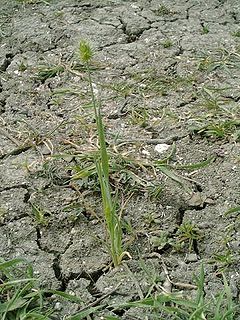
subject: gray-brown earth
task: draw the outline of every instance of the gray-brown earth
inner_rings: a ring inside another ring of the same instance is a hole
[[[86,305],[122,282],[116,293],[106,299],[109,304],[144,297],[153,283],[152,277],[158,277],[162,286],[165,278],[162,260],[173,282],[193,283],[193,273],[198,274],[203,262],[205,270],[205,289],[207,294],[213,294],[223,287],[220,272],[224,272],[230,284],[235,301],[240,301],[240,282],[239,263],[240,249],[239,212],[225,214],[229,209],[240,207],[240,154],[239,149],[240,129],[240,4],[238,0],[163,0],[125,0],[81,0],[21,1],[1,0],[0,13],[0,202],[0,256],[6,259],[22,256],[30,260],[43,286],[77,294],[84,300]],[[112,188],[119,188],[119,204],[123,205],[124,239],[132,258],[116,269],[109,269],[110,259],[105,242],[105,230],[102,220],[100,193],[96,178],[73,179],[77,169],[86,163],[86,154],[97,148],[96,132],[85,70],[78,57],[78,46],[81,39],[89,41],[95,52],[92,75],[102,100],[102,110],[109,145],[117,158],[124,156],[142,163],[154,164],[158,160],[169,157],[169,165],[180,166],[210,160],[204,167],[170,171],[182,178],[183,186],[162,174],[160,170],[151,166],[128,166],[128,172],[123,170],[127,164],[119,165],[112,175]],[[75,305],[57,304],[60,318],[77,310]],[[122,319],[143,319],[130,309],[122,314]],[[197,236],[192,245],[187,231],[194,226]],[[163,153],[157,152],[156,146],[165,143],[171,147]],[[158,194],[155,184],[162,186],[162,193]],[[139,177],[139,181],[128,174],[129,170]],[[104,314],[92,317],[99,320]],[[173,291],[181,291],[176,286]]]

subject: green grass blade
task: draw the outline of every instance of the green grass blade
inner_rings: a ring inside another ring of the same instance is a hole
[[[112,259],[115,266],[119,264],[118,261],[118,257],[122,252],[121,247],[122,246],[118,244],[122,242],[120,238],[117,242],[115,237],[120,237],[120,236],[118,232],[119,229],[118,224],[116,217],[116,215],[115,208],[113,204],[112,199],[110,188],[108,180],[104,175],[100,161],[96,161],[96,165],[102,194],[103,209],[105,217],[106,224],[110,239],[110,243]]]
[[[195,170],[200,169],[210,164],[215,158],[216,157],[211,157],[203,161],[191,164],[181,165],[177,165],[172,167],[175,169],[179,169],[183,170],[181,169],[190,170]]]
[[[235,315],[230,313],[232,312],[234,308],[233,299],[232,295],[231,290],[227,282],[225,275],[223,273],[223,278],[224,288],[227,300],[227,313],[229,313],[230,317],[228,317],[228,320],[234,320],[233,315]]]
[[[6,287],[10,287],[21,283],[26,283],[26,282],[28,283],[30,281],[36,281],[36,278],[24,278],[26,279],[11,280],[13,281],[4,282],[3,285],[2,283],[0,287],[2,288]]]
[[[96,166],[95,165],[91,165],[84,167],[85,168],[79,170],[78,168],[77,171],[71,178],[72,180],[76,180],[81,179],[88,178],[93,175],[96,174]]]
[[[45,290],[44,293],[51,293],[55,295],[59,296],[65,299],[74,303],[82,304],[83,302],[83,300],[76,296],[71,294],[68,294],[68,293],[56,290]]]
[[[166,166],[158,165],[160,166],[156,166],[160,171],[171,179],[176,182],[182,187],[189,193],[190,193],[190,189],[187,187],[182,178],[177,175],[171,170],[169,170]]]
[[[16,264],[23,263],[28,263],[26,259],[20,258],[15,258],[17,259],[13,259],[5,262],[0,263],[0,271],[7,269],[7,268],[15,266]]]
[[[222,319],[221,318],[221,309],[224,298],[225,293],[224,291],[222,292],[221,293],[217,299],[216,304],[216,306],[214,312],[214,320]]]
[[[225,216],[230,214],[233,213],[240,213],[240,206],[236,206],[238,207],[231,208],[224,213]]]
[[[100,108],[99,106],[97,117],[98,116],[97,122],[99,139],[100,144],[100,148],[101,160],[102,168],[105,178],[108,179],[109,177],[109,159],[107,151],[106,144],[105,133],[103,123]]]
[[[203,265],[201,266],[200,275],[197,279],[196,277],[197,284],[198,290],[197,288],[196,304],[200,306],[201,305],[203,304],[204,300],[204,283],[205,277]]]
[[[103,306],[97,306],[95,307],[90,307],[89,309],[82,311],[81,311],[78,313],[74,315],[67,318],[65,319],[68,320],[80,320],[84,319],[89,315],[94,313],[99,310],[103,308]]]

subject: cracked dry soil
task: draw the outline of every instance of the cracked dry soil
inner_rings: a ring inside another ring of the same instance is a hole
[[[1,0],[0,13],[0,200],[0,256],[6,259],[22,256],[32,262],[36,273],[40,277],[42,286],[74,293],[80,296],[87,305],[121,283],[115,294],[103,300],[108,303],[129,301],[145,295],[151,286],[153,274],[164,282],[163,260],[172,282],[193,283],[193,273],[197,274],[204,262],[206,294],[215,294],[222,286],[221,270],[225,273],[236,301],[240,299],[240,281],[239,264],[240,248],[239,213],[224,214],[230,209],[240,206],[240,154],[239,150],[240,100],[240,4],[238,0],[162,0],[88,0],[58,0],[25,2]],[[97,147],[96,137],[88,87],[84,68],[76,56],[80,39],[87,39],[94,49],[95,55],[92,70],[94,82],[101,93],[102,109],[109,145],[115,145],[119,153],[149,164],[168,157],[172,166],[183,166],[176,173],[184,180],[183,187],[157,170],[153,172],[148,168],[135,170],[139,181],[113,174],[113,185],[118,181],[119,193],[123,203],[124,239],[133,258],[117,269],[108,268],[110,260],[105,244],[105,230],[102,222],[101,201],[98,186],[94,179],[71,179],[82,160],[77,157]],[[190,223],[196,227],[199,235],[193,241],[178,230]],[[62,303],[59,318],[77,310],[77,305]],[[147,185],[158,182],[163,189],[159,196],[155,193],[149,196]],[[207,165],[192,170],[184,169],[184,165],[199,163],[208,159]],[[122,319],[137,319],[135,311],[130,309],[121,314]],[[164,153],[158,153],[155,146],[166,143],[170,148]],[[92,319],[99,319],[112,312],[106,310]],[[192,290],[184,289],[184,294],[193,295]],[[136,188],[142,178],[144,185]],[[183,290],[173,286],[172,291]]]

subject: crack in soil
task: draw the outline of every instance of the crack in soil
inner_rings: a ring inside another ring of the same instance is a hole
[[[4,113],[5,113],[6,109],[5,110],[6,104],[6,98],[5,98],[1,100],[0,101],[0,115]],[[1,86],[0,88],[0,93],[1,91]]]
[[[10,156],[14,155],[18,155],[27,151],[32,148],[32,145],[28,145],[24,146],[21,146],[11,151],[0,156],[0,160],[8,158]]]
[[[61,257],[71,245],[72,243],[72,239],[70,239],[70,240],[66,246],[63,253],[56,252],[55,250],[51,250],[43,247],[41,243],[41,237],[42,239],[41,231],[39,226],[36,226],[36,232],[37,236],[36,241],[38,248],[42,251],[51,254],[55,255],[54,256],[52,267],[56,278],[61,284],[59,289],[58,290],[62,291],[66,291],[68,285],[71,280],[77,280],[82,278],[88,280],[90,280],[90,283],[86,288],[90,294],[94,297],[98,297],[103,295],[102,294],[97,288],[96,285],[95,285],[97,281],[104,273],[106,268],[104,267],[91,273],[89,273],[83,270],[84,271],[76,272],[72,272],[67,276],[65,276],[63,270],[62,271],[60,260],[61,262]]]
[[[62,269],[60,265],[60,258],[61,258],[60,254],[56,254],[54,259],[53,260],[52,269],[53,267],[54,274],[56,278],[61,284],[59,289],[58,290],[63,292],[66,291],[68,283],[64,277],[63,276]]]
[[[111,26],[115,28],[116,29],[117,29],[116,25],[113,24],[109,22],[105,23],[104,21],[101,21],[95,18],[91,17],[91,20],[96,22],[101,25],[107,26]],[[82,19],[81,22],[83,21]],[[119,25],[121,24],[120,22]],[[118,43],[117,41],[116,44]]]
[[[189,100],[181,102],[181,103],[176,106],[176,108],[181,108],[187,106],[187,105],[192,103],[193,102],[197,101],[197,97],[195,96],[194,96],[189,99]]]
[[[106,5],[103,4],[103,5],[98,4],[94,5],[91,3],[86,3],[82,4],[80,3],[76,3],[78,4],[63,5],[61,8],[62,10],[66,8],[80,8],[84,10],[95,9],[102,8]]]
[[[127,31],[127,23],[124,22],[120,16],[119,19],[119,20],[121,24],[121,29],[123,32],[127,37],[127,43],[132,43],[138,40],[141,35],[142,35],[144,31],[149,30],[151,29],[151,25],[148,26],[150,27],[147,27],[141,30],[137,30],[136,33],[133,34],[133,33]]]
[[[42,237],[40,227],[38,226],[36,226],[36,236],[37,234],[36,242],[39,249],[40,250],[47,253],[52,254],[54,254],[54,258],[53,261],[52,266],[54,273],[55,277],[61,284],[59,288],[57,289],[60,291],[66,291],[67,286],[68,282],[63,276],[62,270],[60,264],[61,255],[60,253],[53,250],[49,250],[45,248],[42,247],[41,240]]]
[[[46,251],[42,249],[41,242],[40,243],[41,237],[41,232],[39,227],[37,225],[36,230],[36,234],[37,236],[36,241],[37,245],[40,250],[45,252]]]
[[[58,255],[64,254],[72,244],[73,243],[72,236],[69,240],[65,247],[60,254],[58,251],[46,248],[43,247],[41,243],[42,236],[41,232],[41,228],[38,226],[36,226],[37,239],[36,240],[38,247],[41,251],[51,254]]]
[[[29,186],[27,184],[23,183],[24,184],[15,185],[7,187],[5,187],[2,189],[0,189],[0,192],[12,190],[10,189],[19,189],[21,188],[26,189],[28,194],[30,194],[29,191]]]
[[[169,75],[173,76],[177,74],[177,70],[176,69],[177,65],[177,61],[175,61],[169,65],[163,69],[165,70],[163,71],[166,71],[168,75]]]
[[[238,22],[239,24],[239,20],[236,12],[232,11],[231,10],[230,15],[233,19],[235,21],[233,22],[237,24]]]
[[[189,16],[189,12],[195,5],[194,3],[193,5],[187,8],[186,11],[186,20],[189,20],[190,14]]]
[[[178,46],[178,50],[175,55],[176,57],[180,57],[182,54],[183,56],[184,50],[181,43],[182,41],[182,36],[180,36],[179,40],[177,42]]]
[[[197,256],[199,256],[199,252],[197,239],[193,239],[192,246],[193,251],[195,252]]]
[[[239,102],[240,100],[240,95],[238,96],[234,96],[224,95],[223,97],[227,99],[231,100],[235,102]]]
[[[54,259],[53,260],[53,265],[52,265],[55,276],[57,280],[61,282],[61,285],[59,289],[61,291],[66,291],[69,283],[70,281],[75,280],[83,279],[90,280],[90,284],[86,287],[87,291],[94,297],[100,297],[103,295],[102,292],[97,289],[96,284],[97,281],[104,273],[103,269],[100,269],[91,273],[87,273],[86,271],[75,272],[71,272],[68,276],[65,276],[60,264],[61,256],[61,254],[56,254]]]
[[[12,53],[7,53],[3,62],[1,66],[0,64],[0,72],[5,72],[10,65],[13,60],[14,56],[14,54]]]
[[[200,205],[189,205],[183,206],[178,209],[178,212],[176,216],[176,223],[178,226],[178,227],[182,225],[185,213],[188,210],[192,210],[201,211],[201,210],[205,209],[208,204],[207,202],[204,202]]]
[[[27,192],[24,195],[23,203],[27,204],[29,199],[30,199],[31,194],[29,190],[28,191],[28,186],[26,184],[22,184],[22,185],[13,186],[11,187],[7,187],[1,190],[0,189],[0,193],[6,191],[8,191],[14,189],[23,189]],[[6,225],[10,222],[12,222],[20,220],[24,218],[29,217],[29,214],[25,213],[20,213],[22,214],[18,214],[18,216],[10,219],[4,219],[2,220],[4,221],[0,222],[0,226],[2,226]]]
[[[19,214],[18,217],[15,217],[8,220],[6,219],[5,221],[1,222],[0,223],[0,227],[8,226],[6,225],[11,222],[15,222],[25,218],[29,217],[29,215],[25,213],[21,213],[23,214]]]

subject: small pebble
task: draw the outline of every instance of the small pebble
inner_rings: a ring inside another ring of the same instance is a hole
[[[47,155],[51,154],[51,152],[49,148],[48,148],[44,145],[41,151],[43,155]]]
[[[61,310],[62,308],[62,306],[60,302],[56,302],[55,306],[54,307],[55,310]]]
[[[170,146],[171,145],[165,144],[157,144],[154,149],[154,151],[156,151],[158,153],[163,153],[163,152],[168,150]]]
[[[150,152],[144,149],[142,150],[142,154],[147,155],[145,156],[150,156],[151,155]]]
[[[185,260],[187,262],[197,262],[198,261],[198,257],[196,253],[190,253],[186,255]]]

